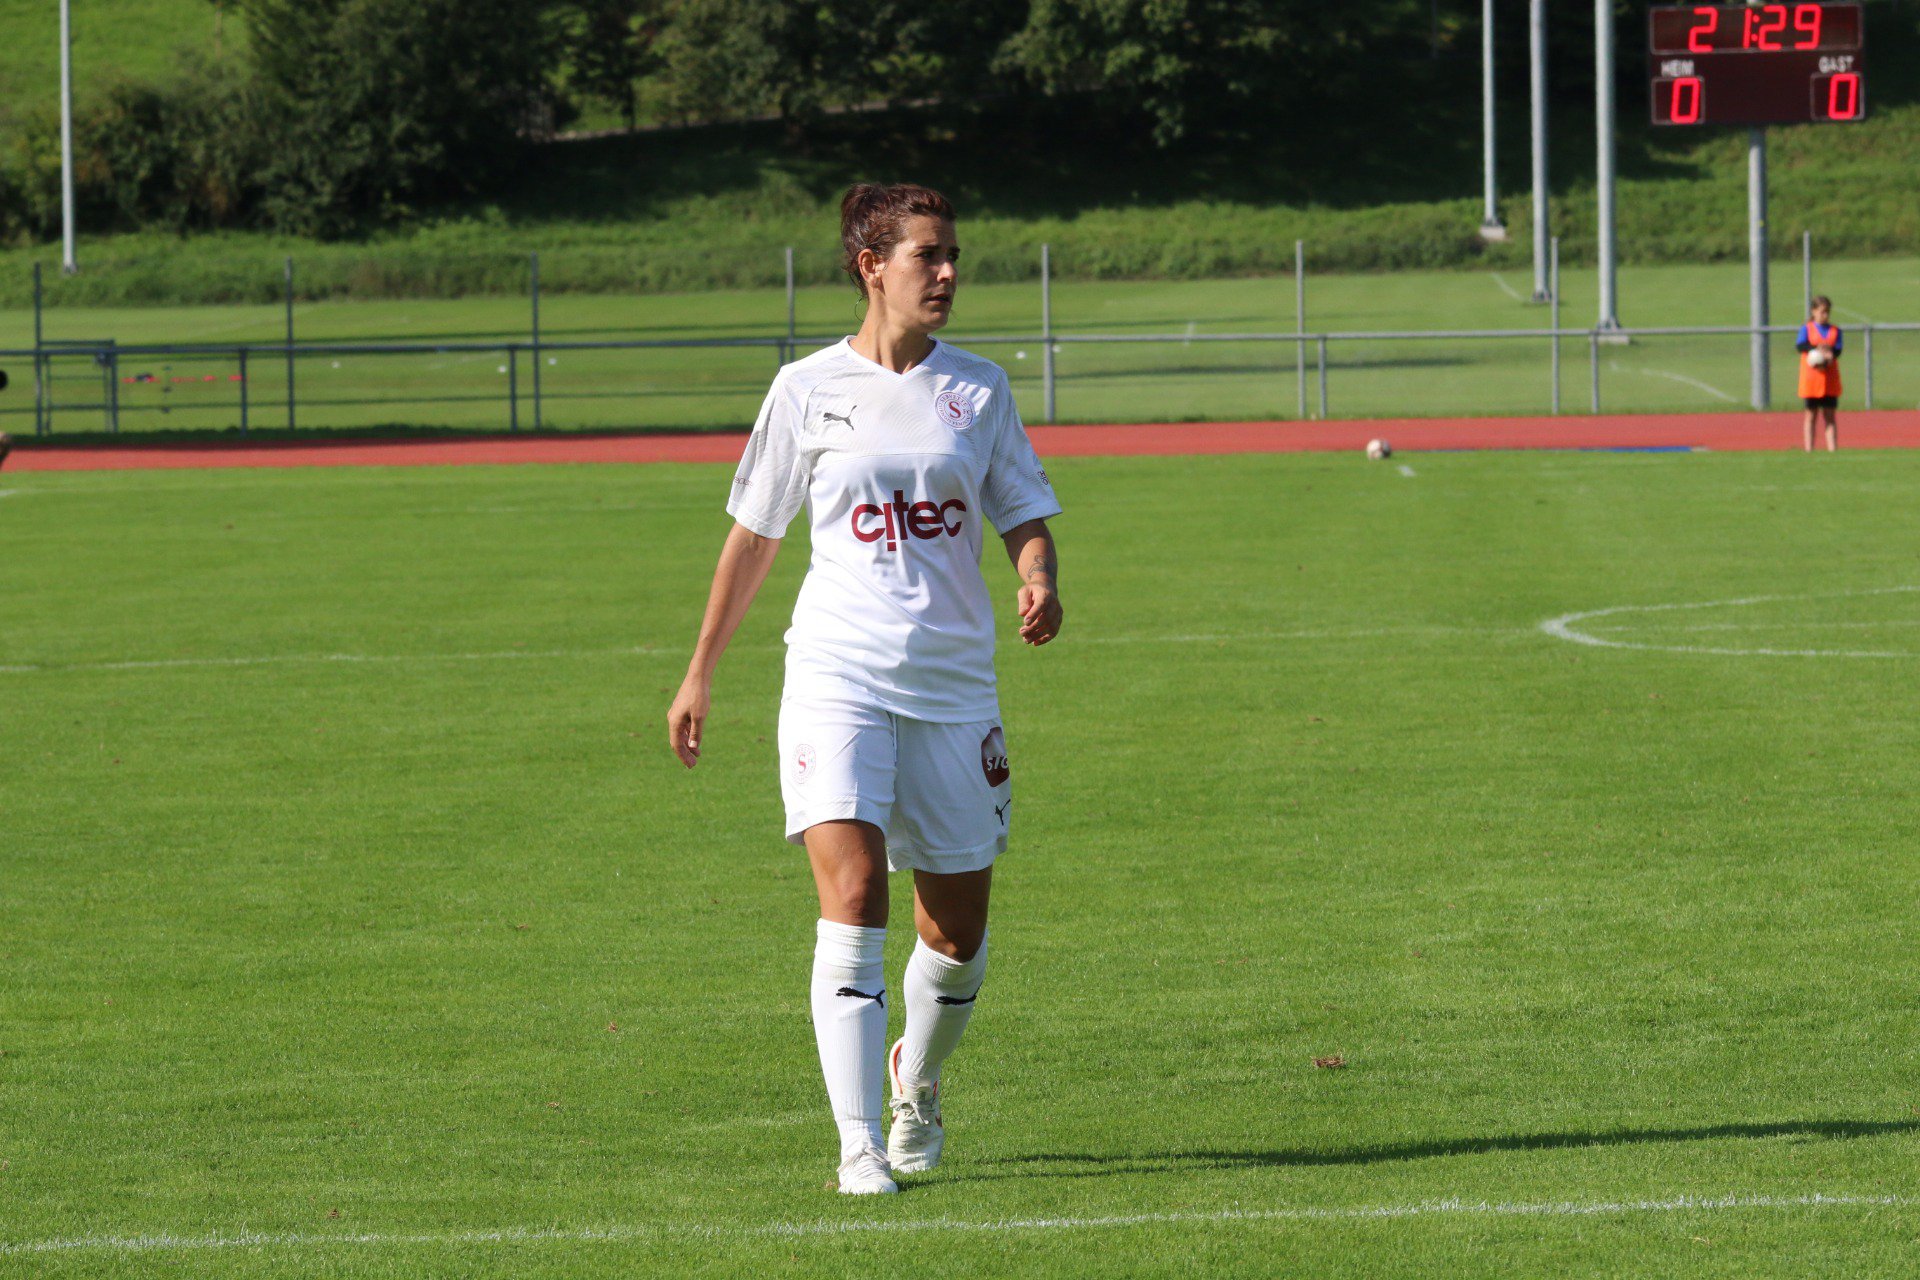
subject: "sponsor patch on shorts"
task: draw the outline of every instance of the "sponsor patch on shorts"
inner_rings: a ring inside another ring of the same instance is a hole
[[[998,787],[1007,782],[1010,776],[1010,765],[1001,727],[995,726],[986,734],[981,744],[981,761],[984,774],[990,787]]]

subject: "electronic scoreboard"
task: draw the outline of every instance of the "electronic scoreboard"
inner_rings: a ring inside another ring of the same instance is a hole
[[[1655,7],[1649,13],[1651,110],[1654,125],[1723,125],[1742,126],[1859,121],[1866,117],[1863,11],[1860,3],[1827,3]]]

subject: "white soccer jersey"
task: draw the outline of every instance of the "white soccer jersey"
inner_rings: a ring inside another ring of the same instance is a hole
[[[762,536],[780,538],[804,504],[810,511],[812,558],[787,635],[786,697],[860,703],[919,720],[960,723],[998,718],[992,610],[980,567],[985,522],[1004,532],[1028,520],[1056,516],[1061,510],[1019,418],[1002,369],[989,361],[940,342],[914,369],[897,374],[858,354],[846,340],[783,368],[774,380],[737,471],[727,510],[739,523]]]

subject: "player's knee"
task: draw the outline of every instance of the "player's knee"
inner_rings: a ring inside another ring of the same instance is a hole
[[[922,942],[937,953],[958,963],[965,963],[977,955],[984,941],[987,921],[983,918],[977,919],[932,921],[932,927],[922,933]]]
[[[833,904],[844,918],[862,927],[884,927],[887,922],[889,903],[885,879],[876,880],[859,874],[849,874],[835,880],[831,887],[835,900]]]

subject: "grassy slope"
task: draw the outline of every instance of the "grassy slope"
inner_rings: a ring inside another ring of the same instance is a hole
[[[113,78],[152,80],[175,74],[181,54],[189,52],[209,56],[232,51],[244,40],[245,23],[236,16],[222,18],[207,0],[76,0],[72,5],[72,57],[76,99],[83,100]],[[59,5],[38,0],[0,0],[0,108],[20,112],[57,111],[59,79]]]
[[[545,281],[556,291],[650,291],[766,286],[782,280],[781,248],[795,245],[802,280],[822,284],[834,278],[836,197],[852,178],[913,175],[937,182],[959,198],[985,279],[1030,279],[1044,240],[1067,278],[1211,277],[1290,270],[1294,239],[1305,239],[1317,268],[1366,270],[1463,265],[1515,268],[1529,255],[1524,62],[1517,25],[1503,54],[1502,183],[1513,240],[1492,248],[1479,241],[1478,60],[1410,53],[1359,77],[1312,84],[1310,104],[1275,104],[1239,144],[1158,152],[1129,124],[1072,104],[831,121],[796,143],[776,125],[727,126],[547,147],[531,156],[508,194],[443,209],[407,232],[330,246],[238,233],[189,238],[88,235],[82,255],[88,271],[61,288],[74,302],[270,301],[279,292],[283,256],[298,257],[300,288],[311,296],[440,296],[515,292],[523,285],[527,251],[541,249]],[[1872,119],[1863,125],[1772,131],[1772,230],[1782,250],[1812,228],[1830,257],[1920,252],[1920,220],[1910,182],[1920,160],[1920,12],[1904,2],[1872,9]],[[1622,55],[1620,236],[1631,262],[1738,260],[1746,255],[1744,131],[1652,131],[1634,74],[1640,57],[1630,40]],[[1553,113],[1554,224],[1571,263],[1591,260],[1594,236],[1590,70],[1572,39],[1555,66]],[[25,301],[30,261],[49,259],[44,247],[0,253],[0,303]]]
[[[1293,417],[1297,409],[1294,348],[1284,344],[1063,346],[1058,358],[1058,410],[1069,421]],[[752,420],[775,364],[771,349],[725,351],[561,352],[542,368],[545,424],[560,427],[742,427]],[[1328,411],[1337,416],[1531,413],[1549,407],[1549,347],[1537,341],[1331,344]],[[298,371],[303,426],[343,429],[388,425],[496,429],[508,425],[507,379],[499,352],[307,358]],[[1307,322],[1313,331],[1533,327],[1548,323],[1547,309],[1523,304],[1530,277],[1524,270],[1312,277]],[[1157,333],[1287,332],[1294,327],[1290,281],[1066,282],[1055,289],[1055,322],[1066,332]],[[774,291],[738,291],[623,298],[575,294],[550,295],[542,311],[548,340],[770,336],[784,331],[784,299]],[[1741,337],[1647,339],[1602,350],[1602,407],[1618,411],[1723,409],[1746,404],[1746,343]],[[296,309],[297,333],[305,340],[525,341],[529,316],[523,299],[307,303]],[[205,362],[128,356],[120,371],[159,373],[161,381],[121,387],[122,429],[189,431],[235,427],[239,419],[232,355]],[[49,311],[49,338],[272,342],[283,332],[277,307],[66,308]],[[1622,274],[1621,313],[1629,324],[1741,325],[1746,316],[1744,267],[1633,267]],[[1836,296],[1841,324],[1920,318],[1913,305],[1920,269],[1917,259],[1839,262],[1818,261],[1815,287]],[[1032,284],[968,284],[949,336],[962,345],[981,334],[1032,334],[1038,326],[1038,292]],[[1876,334],[1876,405],[1920,406],[1920,334]],[[62,437],[102,427],[99,374],[83,359],[60,365],[54,428]],[[844,334],[857,322],[847,288],[803,289],[796,312],[802,334]],[[1007,368],[1028,419],[1043,415],[1038,343],[979,348]],[[251,426],[284,424],[284,367],[269,358],[252,366]],[[1563,347],[1563,405],[1570,412],[1588,407],[1587,345],[1575,338]],[[1563,323],[1590,324],[1596,307],[1593,272],[1567,272]],[[32,389],[22,375],[0,403],[0,430],[31,431]],[[1799,264],[1782,263],[1773,281],[1777,320],[1798,318]],[[1864,345],[1855,331],[1847,363],[1848,407],[1864,403]],[[1791,351],[1784,334],[1775,343],[1777,405],[1792,406]],[[0,314],[0,349],[31,342],[30,316]],[[521,425],[531,425],[531,362],[520,357]],[[1308,352],[1308,412],[1318,412],[1312,352]],[[174,383],[166,379],[210,374],[218,381]]]
[[[1920,539],[1886,511],[1920,479],[1920,457],[1898,456],[1429,456],[1416,479],[1331,457],[1060,462],[1072,625],[1058,649],[1002,655],[1022,818],[996,894],[995,973],[948,1081],[949,1165],[892,1203],[845,1204],[823,1191],[831,1149],[805,1019],[808,878],[779,836],[771,748],[780,631],[805,549],[789,548],[722,673],[708,760],[690,777],[666,759],[658,723],[704,595],[726,469],[664,467],[17,476],[0,507],[0,590],[35,607],[0,613],[0,661],[54,669],[2,672],[9,724],[0,779],[0,947],[17,980],[0,985],[1,1240],[207,1232],[391,1233],[610,1226],[633,1235],[592,1243],[271,1245],[200,1255],[92,1250],[0,1258],[41,1276],[501,1275],[898,1272],[933,1250],[965,1272],[1162,1275],[1172,1260],[1216,1274],[1900,1275],[1911,1259],[1913,1208],[1165,1223],[1083,1230],[768,1236],[764,1227],[1413,1205],[1916,1193],[1911,916],[1914,658],[1809,661],[1576,648],[1542,637],[1537,621],[1576,608],[1776,595],[1770,605],[1596,619],[1638,642],[1914,652],[1912,594],[1835,596],[1910,583]],[[523,657],[60,670],[127,659],[527,654]]]

